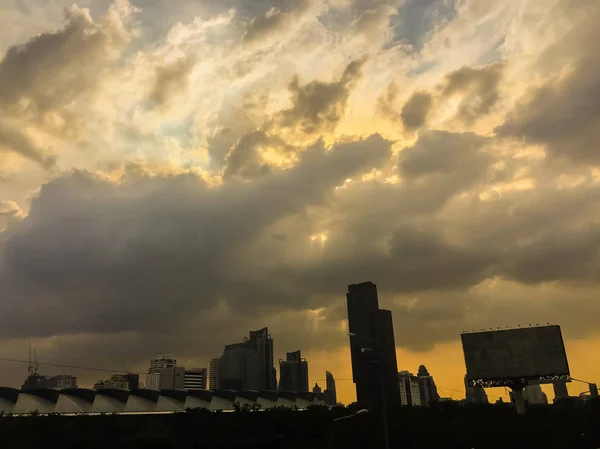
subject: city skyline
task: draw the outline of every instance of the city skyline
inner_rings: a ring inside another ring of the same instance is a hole
[[[598,154],[600,58],[590,43],[597,41],[600,4],[597,0],[519,0],[485,3],[474,0],[6,0],[0,4],[0,357],[25,360],[29,339],[44,362],[144,373],[157,351],[172,352],[183,367],[204,367],[247,330],[265,327],[276,337],[275,358],[299,347],[310,362],[309,377],[320,378],[333,367],[340,401],[352,402],[351,368],[343,294],[347,285],[367,278],[378,285],[381,308],[392,313],[398,365],[413,372],[423,363],[446,393],[464,394],[462,354],[458,335],[463,331],[551,322],[561,324],[573,373],[584,379],[600,379],[600,365],[589,362],[589,354],[600,352],[600,217],[600,158]],[[5,384],[20,386],[23,381],[22,364],[0,361],[0,373]],[[86,386],[111,375],[82,371],[72,372]],[[47,367],[49,375],[62,374],[59,368]],[[568,385],[576,393],[586,386]]]

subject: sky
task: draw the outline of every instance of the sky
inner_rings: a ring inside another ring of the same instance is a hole
[[[0,5],[0,357],[26,360],[29,340],[43,362],[144,372],[156,352],[172,353],[183,366],[203,367],[228,344],[241,341],[249,330],[268,326],[275,342],[275,359],[299,348],[309,361],[309,378],[322,384],[327,369],[336,376],[339,400],[353,402],[345,296],[348,285],[368,280],[377,283],[381,306],[393,312],[399,369],[414,371],[425,363],[444,396],[464,397],[461,331],[551,323],[561,325],[573,378],[600,382],[600,314],[600,56],[594,44],[600,40],[600,3],[595,0],[388,0],[77,0],[3,0]],[[0,384],[19,387],[26,375],[26,365],[0,362]],[[86,386],[107,375],[97,372],[70,370]],[[574,395],[586,387],[575,382],[568,387]]]

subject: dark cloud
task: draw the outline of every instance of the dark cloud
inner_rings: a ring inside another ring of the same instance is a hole
[[[499,84],[502,78],[502,73],[505,65],[500,62],[480,68],[464,67],[447,75],[443,87],[442,96],[449,97],[457,94],[462,96],[458,111],[456,117],[467,124],[471,124],[483,115],[489,113],[500,97]]]
[[[390,17],[397,13],[397,9],[391,5],[382,3],[376,5],[371,9],[367,9],[361,13],[359,17],[351,24],[350,29],[351,32],[356,35],[361,35],[367,38],[373,38],[377,35],[381,35],[387,28],[390,21]]]
[[[68,109],[78,98],[94,90],[101,78],[103,68],[117,57],[128,42],[130,37],[125,27],[132,12],[129,4],[123,3],[112,7],[107,15],[97,22],[93,21],[87,10],[74,6],[65,10],[66,26],[59,30],[38,35],[24,44],[10,47],[0,62],[0,114],[13,118],[26,119],[30,125],[36,126],[44,132],[64,137],[77,135],[82,124],[75,114]],[[37,162],[47,168],[54,163],[53,157],[36,147],[23,132],[1,129],[0,144]],[[50,112],[56,116],[49,117]]]
[[[404,105],[401,111],[400,116],[404,125],[405,129],[411,130],[420,128],[426,124],[427,116],[433,104],[432,96],[427,92],[419,91],[414,93]]]
[[[482,150],[488,139],[473,133],[454,133],[442,131],[434,131],[422,134],[413,146],[405,149],[400,156],[399,172],[408,179],[431,175],[451,176],[457,174],[464,179],[481,174],[487,167],[492,159]],[[466,176],[468,172],[472,176]]]
[[[253,43],[274,35],[285,30],[294,24],[302,15],[306,14],[313,5],[314,0],[298,0],[289,2],[284,1],[282,6],[278,7],[273,7],[264,13],[253,18],[248,25],[243,38],[245,43]]]
[[[397,113],[397,103],[399,91],[395,83],[391,83],[378,99],[377,106],[378,113],[392,120],[401,120],[406,130],[415,130],[427,125],[427,115],[454,96],[460,96],[460,101],[455,118],[467,125],[471,125],[484,115],[489,113],[500,98],[500,86],[504,64],[496,63],[481,68],[463,67],[446,75],[443,82],[438,85],[436,94],[421,90],[415,91],[402,107],[400,114]]]
[[[170,64],[163,66],[156,67],[156,73],[155,82],[149,99],[158,107],[167,107],[173,98],[185,92],[187,89],[189,81],[189,76],[196,63],[196,59],[192,56],[180,58],[180,59]]]
[[[506,122],[495,130],[500,136],[520,138],[529,143],[544,145],[549,155],[557,159],[566,159],[579,164],[591,164],[596,165],[600,163],[600,153],[597,148],[600,137],[600,56],[588,43],[600,40],[600,32],[597,25],[600,14],[600,9],[597,5],[591,8],[588,20],[579,26],[563,43],[567,48],[558,47],[560,51],[549,51],[540,57],[547,59],[552,58],[564,60],[566,51],[570,57],[572,68],[564,78],[547,82],[544,86],[531,89],[528,93],[508,116]],[[578,48],[578,52],[574,53],[572,48]]]
[[[63,29],[34,37],[27,43],[11,47],[6,53],[0,64],[0,101],[6,106],[10,105],[16,107],[27,101],[29,108],[39,112],[51,110],[70,103],[82,93],[94,86],[100,78],[102,65],[115,58],[120,50],[128,41],[129,35],[119,28],[127,18],[120,16],[117,12],[105,18],[99,23],[95,23],[86,10],[73,6],[65,11],[67,23]],[[52,74],[52,84],[48,83],[47,74]]]
[[[262,159],[261,150],[266,149],[272,149],[279,154],[283,156],[287,153],[291,153],[294,149],[279,137],[274,136],[270,136],[261,131],[253,131],[243,136],[232,148],[228,154],[226,159],[227,165],[224,172],[224,178],[227,179],[233,176],[239,176],[245,179],[250,179],[269,174],[270,170],[269,164]]]
[[[396,37],[399,40],[404,40],[410,44],[415,50],[420,51],[429,38],[435,30],[441,28],[455,17],[457,12],[454,0],[408,0],[399,8],[399,14],[393,21]]]
[[[19,130],[16,126],[10,127],[6,127],[0,123],[0,151],[4,150],[14,152],[28,159],[37,163],[45,168],[50,168],[56,163],[56,157],[50,154],[44,149],[38,147],[24,132]]]
[[[244,256],[242,249],[260,236],[269,225],[285,217],[301,213],[306,207],[321,204],[343,180],[355,174],[367,171],[389,159],[391,143],[376,135],[365,140],[340,144],[329,150],[318,144],[304,151],[296,167],[272,175],[250,185],[233,183],[211,189],[193,175],[158,178],[145,176],[134,170],[119,185],[111,184],[85,172],[78,172],[46,184],[33,202],[28,218],[5,231],[1,258],[0,281],[3,293],[2,331],[5,336],[30,334],[39,336],[93,332],[149,331],[159,325],[171,328],[178,326],[183,318],[213,307],[221,299],[236,310],[258,311],[261,305],[282,302],[287,309],[307,303],[306,296],[275,283],[261,281],[269,274],[254,276],[255,256]],[[14,313],[22,313],[23,326],[11,327],[9,317]],[[165,314],[172,315],[168,322],[162,322]]]
[[[290,85],[293,105],[291,109],[283,111],[280,115],[280,124],[285,127],[299,128],[302,132],[309,134],[334,130],[344,115],[348,99],[352,89],[360,77],[362,67],[367,59],[363,59],[352,61],[345,69],[339,81],[329,83],[318,81],[314,81],[302,86],[296,76]]]

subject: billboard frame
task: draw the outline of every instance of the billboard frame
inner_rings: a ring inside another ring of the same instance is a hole
[[[567,373],[563,374],[554,374],[527,376],[482,378],[480,377],[470,377],[467,371],[466,382],[469,387],[479,386],[484,388],[503,387],[508,387],[514,390],[523,389],[526,385],[537,384],[543,384],[552,383],[558,381],[563,381],[570,382],[570,370],[560,326],[556,325],[545,325],[541,326],[537,326],[513,328],[501,329],[496,330],[492,329],[472,332],[463,332],[461,335],[461,341],[463,348],[463,354],[465,358],[465,366],[467,363],[463,336],[476,333],[499,332],[507,331],[511,330],[532,329],[544,327],[558,327],[558,331],[561,339]]]

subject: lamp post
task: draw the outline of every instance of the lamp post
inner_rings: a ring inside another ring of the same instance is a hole
[[[385,392],[384,372],[383,367],[383,363],[380,359],[378,362],[369,362],[371,363],[375,363],[379,365],[380,384],[381,393],[382,413],[383,424],[384,440],[384,449],[390,449],[388,428],[387,409],[387,402]],[[385,354],[373,352],[373,350],[369,348],[361,348],[361,353],[371,353],[381,358]],[[379,345],[378,341],[374,339],[357,335],[353,333],[348,333],[349,337],[361,338],[367,340],[371,341]]]

